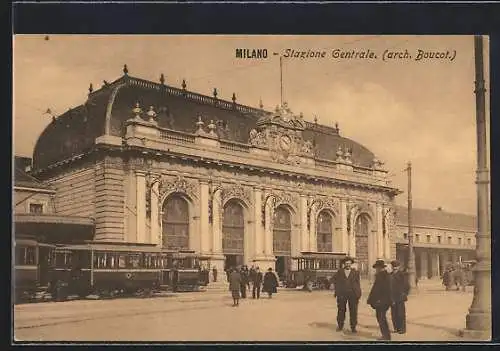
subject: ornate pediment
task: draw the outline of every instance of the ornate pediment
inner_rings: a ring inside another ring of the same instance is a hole
[[[257,129],[250,130],[249,140],[250,144],[257,147],[266,148],[269,150],[274,161],[287,164],[299,164],[301,160],[301,156],[311,157],[314,153],[314,146],[311,141],[303,139],[302,132],[306,126],[302,113],[298,116],[292,112],[285,102],[282,107],[277,107],[274,113],[261,116],[257,122]]]

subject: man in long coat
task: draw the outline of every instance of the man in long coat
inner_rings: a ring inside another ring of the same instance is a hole
[[[239,302],[241,285],[241,281],[242,281],[240,272],[235,268],[234,268],[229,275],[229,290],[231,291],[233,300],[233,306],[239,306]]]
[[[245,266],[242,266],[240,270],[241,280],[240,288],[241,292],[241,298],[246,298],[247,288],[248,284],[249,284],[248,280],[249,280],[247,272],[245,268]]]
[[[376,270],[375,281],[369,294],[367,302],[376,312],[376,316],[382,336],[379,340],[391,340],[391,337],[386,314],[392,303],[391,280],[390,274],[385,269],[386,265],[384,260],[377,260],[373,266]]]
[[[255,267],[257,268],[251,268],[255,271],[252,274],[252,296],[255,300],[255,298],[259,299],[260,297],[261,286],[263,278],[262,272],[260,272],[259,267]]]
[[[349,307],[349,317],[351,330],[354,334],[357,332],[356,328],[357,324],[358,306],[359,300],[361,296],[360,277],[359,272],[351,266],[354,262],[353,258],[347,257],[342,262],[342,268],[337,271],[333,278],[333,282],[335,291],[335,296],[337,300],[337,331],[343,330],[346,314],[347,304]]]
[[[262,292],[267,292],[270,299],[271,297],[272,299],[272,294],[277,292],[278,281],[272,269],[273,268],[269,268],[267,272],[265,274],[263,280],[263,287]]]
[[[408,281],[408,277],[405,273],[401,271],[400,263],[397,259],[391,262],[392,270],[391,276],[392,282],[392,297],[391,314],[393,325],[395,332],[403,335],[406,331],[406,314],[405,303],[410,290],[409,282]]]

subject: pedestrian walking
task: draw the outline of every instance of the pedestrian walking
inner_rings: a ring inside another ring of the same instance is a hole
[[[397,260],[393,260],[391,264],[393,270],[391,274],[392,283],[392,297],[391,314],[393,326],[396,333],[402,334],[406,333],[406,312],[405,303],[410,290],[410,288],[407,275],[400,270],[401,263]]]
[[[269,268],[267,272],[265,274],[263,280],[263,285],[262,292],[266,292],[267,293],[269,298],[272,298],[272,294],[277,292],[278,281],[272,269],[273,268]]]
[[[241,294],[241,298],[246,298],[247,293],[248,279],[248,275],[243,265],[240,270],[241,280],[240,288]]]
[[[252,282],[252,298],[255,299],[255,298],[259,299],[260,297],[261,286],[263,278],[262,272],[260,272],[259,267],[255,267],[254,270]]]
[[[229,290],[231,291],[233,300],[233,307],[235,306],[239,306],[240,293],[241,285],[241,275],[235,267],[231,272],[229,276]]]
[[[386,314],[392,303],[391,282],[391,278],[388,272],[385,270],[386,266],[384,260],[377,260],[373,266],[376,271],[375,280],[368,297],[367,303],[376,311],[376,316],[382,336],[379,340],[391,340],[391,337]]]
[[[356,333],[359,300],[361,296],[360,277],[359,272],[351,266],[355,261],[352,257],[347,257],[342,260],[341,264],[342,268],[337,271],[333,278],[334,289],[337,302],[337,331],[343,331],[346,314],[347,304],[349,307],[349,320],[352,333]]]
[[[213,278],[213,282],[217,282],[217,274],[218,272],[216,267],[214,266],[212,269]]]

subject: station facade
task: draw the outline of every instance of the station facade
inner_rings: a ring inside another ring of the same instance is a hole
[[[371,272],[371,264],[378,258],[392,259],[396,256],[394,197],[400,192],[390,184],[382,162],[364,146],[340,135],[338,125],[331,127],[308,121],[284,104],[271,111],[237,104],[235,93],[230,101],[220,99],[215,88],[211,97],[189,91],[184,80],[180,89],[166,84],[162,74],[159,83],[130,76],[125,67],[123,76],[95,91],[91,88],[86,102],[54,119],[40,136],[34,149],[32,174],[56,191],[53,195],[54,211],[61,215],[88,217],[94,222],[94,240],[102,242],[122,242],[148,244],[176,250],[191,250],[210,258],[210,264],[220,269],[241,264],[258,265],[262,270],[272,266],[280,274],[292,268],[292,257],[300,256],[302,252],[341,252],[356,257],[359,270],[366,275]],[[80,240],[71,233],[67,233],[67,241]]]

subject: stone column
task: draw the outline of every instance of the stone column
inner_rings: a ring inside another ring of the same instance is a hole
[[[428,252],[426,251],[422,251],[420,256],[421,262],[421,266],[420,279],[427,279],[428,273]]]
[[[262,256],[264,253],[265,233],[262,227],[262,190],[259,188],[255,188],[254,191],[254,236],[255,243],[254,248],[254,258],[257,259]]]
[[[347,225],[348,216],[347,215],[347,204],[345,200],[341,200],[340,205],[340,215],[341,225],[342,245],[342,249],[341,251],[348,254],[350,245],[349,240],[350,239],[348,234]]]
[[[300,198],[300,215],[301,221],[300,240],[301,244],[300,247],[300,251],[309,251],[309,235],[307,219],[307,198],[305,195],[301,195]]]
[[[211,264],[216,267],[218,274],[217,281],[227,281],[227,277],[224,271],[224,262],[225,258],[222,251],[222,225],[221,220],[222,216],[221,209],[222,211],[221,194],[221,189],[216,189],[213,194],[212,199],[212,249]]]
[[[273,228],[272,230],[273,222],[273,217],[274,213],[272,204],[271,203],[271,199],[268,199],[268,203],[265,204],[265,240],[264,251],[266,256],[271,256],[273,253]]]
[[[437,253],[431,251],[432,263],[432,278],[439,278],[439,258]]]
[[[384,257],[389,260],[393,258],[391,252],[391,237],[394,233],[391,233],[389,223],[389,216],[393,216],[393,213],[388,213],[384,219],[385,223],[385,234],[383,239],[384,247]]]
[[[200,235],[200,252],[203,254],[207,254],[210,250],[210,241],[209,210],[209,191],[208,182],[204,181],[200,181],[200,229],[199,227]]]
[[[146,184],[145,173],[140,171],[136,171],[136,214],[137,216],[136,221],[137,243],[146,243],[146,206]]]
[[[377,240],[376,241],[376,252],[377,258],[384,258],[384,248],[383,221],[383,210],[381,204],[376,204],[377,229],[376,236]]]
[[[151,190],[150,202],[151,212],[151,243],[156,245],[160,245],[160,219],[159,215],[160,211],[159,196],[159,182],[155,181],[152,185]]]
[[[349,256],[354,257],[356,257],[356,236],[355,223],[354,218],[351,217],[350,224],[349,243]]]
[[[437,278],[440,279],[442,273],[441,266],[441,259],[439,251],[437,251],[436,253],[436,257],[437,265],[436,263],[437,271]]]
[[[309,226],[310,230],[309,231],[309,243],[310,251],[315,252],[317,252],[317,234],[316,230],[317,218],[317,214],[316,209],[317,205],[313,204],[310,211]]]

